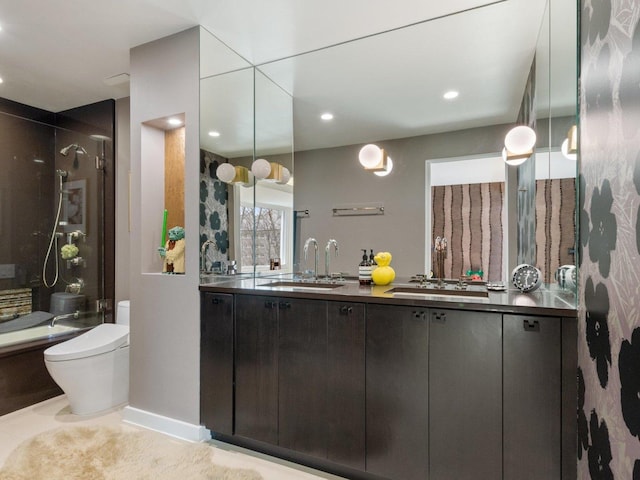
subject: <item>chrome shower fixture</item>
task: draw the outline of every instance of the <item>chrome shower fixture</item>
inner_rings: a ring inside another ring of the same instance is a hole
[[[77,155],[78,153],[83,154],[88,154],[88,153],[83,147],[79,145],[74,143],[67,146],[61,149],[60,152],[63,156],[67,156],[70,150],[74,149],[74,151]]]

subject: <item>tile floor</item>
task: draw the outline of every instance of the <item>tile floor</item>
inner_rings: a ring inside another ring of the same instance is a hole
[[[98,415],[90,416],[78,416],[71,414],[66,397],[63,395],[0,417],[0,465],[4,462],[9,453],[21,442],[41,432],[65,426],[84,425],[105,425],[114,426],[119,425],[135,431],[138,427],[122,422],[122,409],[114,409]],[[284,461],[219,442],[212,442],[212,448],[216,448],[215,457],[217,463],[232,467],[252,468],[256,470],[263,476],[264,480],[337,480],[341,478]]]

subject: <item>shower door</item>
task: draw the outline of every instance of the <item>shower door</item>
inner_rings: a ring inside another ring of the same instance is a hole
[[[0,177],[0,238],[4,241],[0,252],[0,348],[36,341],[96,325],[112,319],[114,245],[114,207],[113,203],[114,179],[114,102],[110,100],[54,114],[21,105],[8,113],[0,107],[0,161],[4,172]]]

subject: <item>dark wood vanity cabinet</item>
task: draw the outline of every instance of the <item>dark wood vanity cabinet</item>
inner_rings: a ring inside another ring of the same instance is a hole
[[[380,305],[367,305],[367,368],[366,372],[367,384],[367,471],[387,478],[447,480],[452,479],[499,479],[502,471],[502,355],[501,314]]]
[[[234,296],[229,294],[205,293],[201,297],[201,316],[200,395],[201,399],[200,406],[201,422],[214,431],[226,434],[233,434],[233,417],[234,339],[234,315],[233,304]]]
[[[327,359],[327,459],[342,465],[359,470],[365,470],[365,305],[360,303],[328,302],[327,311],[328,332]]]
[[[235,434],[241,436],[276,445],[278,444],[278,378],[279,370],[278,347],[278,306],[275,297],[244,295],[236,295],[235,308],[236,312],[235,329]]]
[[[556,318],[518,315],[503,315],[504,343],[504,407],[504,480],[515,480],[560,479],[561,435],[561,321]]]
[[[364,304],[262,296],[236,295],[236,425],[235,434],[359,469],[364,469]]]
[[[428,478],[429,455],[428,433],[429,355],[429,336],[428,309],[389,305],[371,305],[367,306],[366,325],[366,471],[383,477],[410,480]]]
[[[457,480],[500,479],[502,471],[502,314],[494,313],[454,310],[432,309],[429,316],[429,419],[428,426],[430,442],[429,455],[429,480]]]
[[[202,298],[202,422],[211,430],[284,449],[304,464],[312,458],[337,467],[336,473],[361,472],[361,476],[401,480],[536,479],[576,480],[576,319],[383,304],[245,294],[203,294]]]
[[[279,333],[278,356],[279,366],[278,383],[279,399],[278,446],[359,469],[364,469],[364,367],[364,305],[350,303],[286,298],[278,301],[278,325]]]
[[[279,331],[278,352],[279,372],[278,370],[279,412],[278,432],[279,436],[278,445],[286,448],[317,457],[326,458],[327,421],[328,417],[327,396],[327,302],[318,300],[280,299],[278,303],[278,325]]]

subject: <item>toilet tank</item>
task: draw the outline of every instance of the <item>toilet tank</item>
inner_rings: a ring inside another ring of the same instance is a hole
[[[123,325],[130,325],[130,300],[124,300],[119,302],[118,301],[116,316],[116,323]]]

